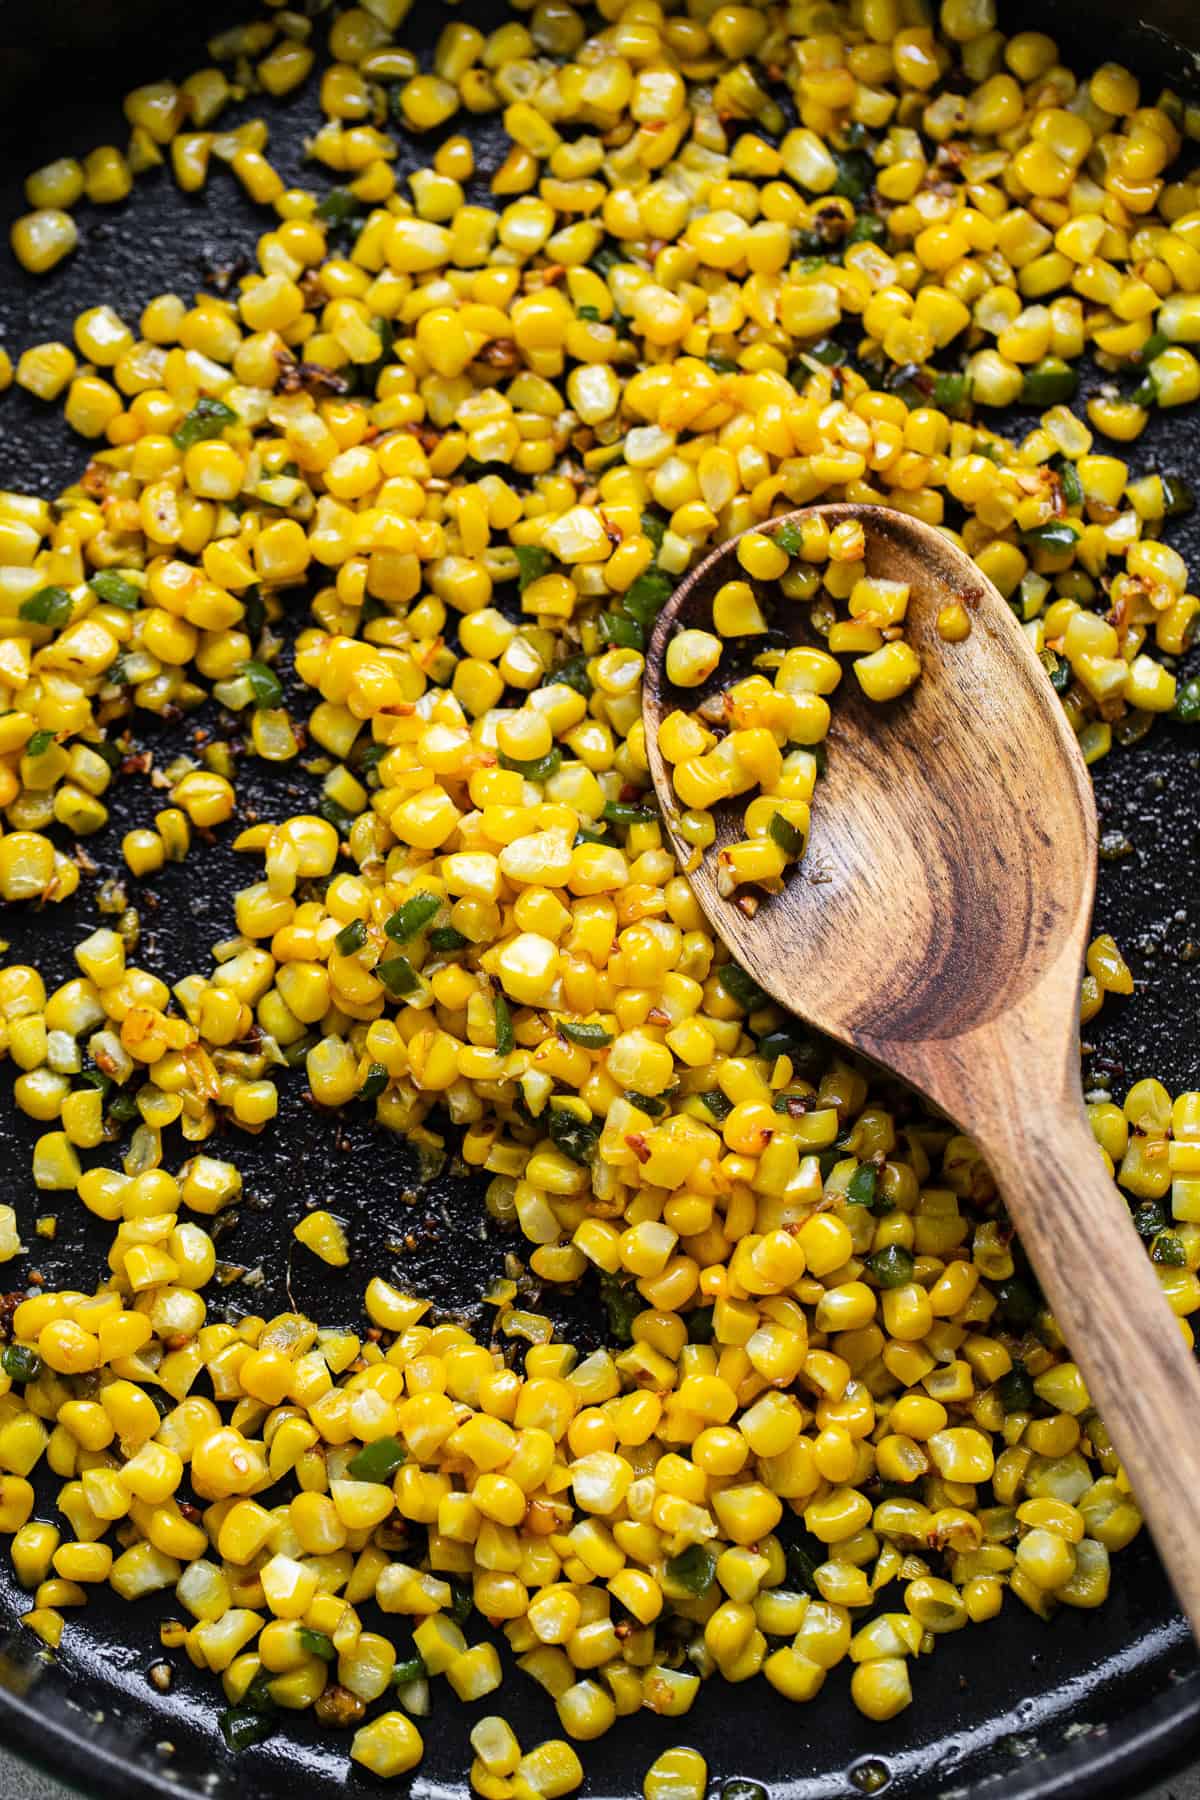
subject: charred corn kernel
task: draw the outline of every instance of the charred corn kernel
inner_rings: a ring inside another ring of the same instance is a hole
[[[713,674],[720,660],[722,647],[719,639],[709,633],[697,630],[684,630],[670,640],[667,648],[666,665],[668,676],[677,686],[690,687],[699,686]]]

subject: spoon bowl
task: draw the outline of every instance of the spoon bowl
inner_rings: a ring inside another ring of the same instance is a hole
[[[869,700],[848,674],[833,696],[826,771],[817,785],[807,850],[780,895],[764,896],[752,918],[717,894],[713,851],[690,877],[702,904],[737,958],[765,991],[817,1028],[880,1059],[922,1085],[900,1047],[956,1037],[1014,1005],[1056,970],[1065,991],[1076,989],[1094,889],[1096,827],[1091,785],[1074,735],[1033,649],[1003,599],[978,568],[939,531],[898,512],[865,505],[816,506],[786,519],[821,514],[829,525],[858,520],[866,532],[866,573],[910,584],[906,635],[922,660],[922,677],[903,697],[883,707]],[[658,727],[671,709],[695,705],[695,691],[674,688],[665,674],[665,644],[682,627],[712,628],[712,596],[734,571],[736,538],[718,549],[678,589],[660,617],[648,651],[645,709],[647,754],[659,797],[667,802],[672,782],[658,746]],[[778,627],[803,642],[807,608],[753,582]],[[965,641],[950,643],[937,633],[938,610],[957,600],[972,623]],[[718,808],[718,847],[743,835],[737,800]],[[676,832],[676,800],[664,808],[668,831],[684,861],[692,851]]]
[[[673,686],[666,673],[666,644],[683,628],[713,629],[712,598],[726,580],[747,578],[736,558],[736,537],[721,545],[680,585],[658,619],[647,653],[643,707],[648,761],[667,830],[711,926],[767,995],[808,1024],[902,1076],[974,1137],[987,1159],[1059,1325],[1118,1449],[1193,1629],[1200,1633],[1200,1372],[1095,1143],[1082,1102],[1079,1067],[1079,984],[1095,886],[1096,826],[1091,784],[1074,733],[1029,641],[1001,596],[973,562],[939,530],[891,509],[846,503],[809,508],[770,522],[769,530],[819,513],[830,527],[854,519],[864,526],[866,573],[910,584],[905,636],[921,658],[922,676],[901,698],[880,706],[845,676],[832,698],[826,770],[816,786],[808,845],[778,894],[724,898],[716,886],[717,849],[743,836],[744,796],[716,807],[717,839],[700,861],[679,832],[679,804],[658,742],[662,721],[677,708],[692,712],[703,694]],[[793,641],[806,642],[807,610],[769,582],[753,582],[761,609]],[[938,613],[957,601],[971,620],[966,639],[949,643],[938,631]],[[729,685],[720,670],[709,688]]]

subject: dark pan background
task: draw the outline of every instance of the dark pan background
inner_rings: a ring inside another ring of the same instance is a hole
[[[869,1725],[850,1704],[846,1668],[804,1709],[782,1702],[762,1680],[735,1691],[713,1681],[683,1721],[637,1716],[583,1751],[590,1796],[634,1795],[649,1761],[670,1743],[690,1742],[706,1753],[714,1782],[741,1774],[768,1783],[773,1800],[825,1800],[884,1790],[893,1800],[1127,1795],[1200,1745],[1200,1667],[1145,1537],[1117,1559],[1112,1599],[1099,1614],[1064,1611],[1046,1627],[1011,1599],[997,1623],[964,1633],[913,1668],[916,1705],[890,1725]],[[506,1243],[483,1227],[482,1183],[452,1165],[424,1183],[411,1150],[361,1117],[321,1118],[291,1081],[275,1129],[227,1144],[244,1173],[247,1197],[218,1253],[263,1278],[209,1294],[211,1317],[296,1306],[326,1321],[356,1322],[365,1275],[383,1270],[467,1320],[481,1320],[480,1294],[502,1266]],[[303,1788],[316,1800],[381,1791],[346,1760],[348,1741],[292,1717],[279,1737],[235,1761],[225,1756],[215,1722],[220,1690],[174,1652],[171,1692],[161,1697],[147,1681],[169,1596],[126,1608],[100,1593],[83,1615],[72,1613],[57,1660],[15,1623],[30,1601],[13,1587],[6,1557],[0,1563],[0,1743],[38,1759],[96,1795],[271,1800]],[[1137,998],[1110,1004],[1089,1028],[1085,1083],[1115,1089],[1152,1073],[1176,1090],[1200,1085],[1200,898],[1197,893],[1200,734],[1160,723],[1142,746],[1113,753],[1095,772],[1105,850],[1095,922],[1116,934],[1138,977]],[[20,213],[23,174],[53,156],[127,138],[119,98],[133,83],[202,66],[204,35],[250,8],[0,0],[0,220]],[[173,288],[186,297],[244,259],[269,221],[217,166],[203,195],[181,197],[164,171],[139,179],[132,200],[117,209],[80,208],[81,251],[47,281],[32,281],[0,250],[0,340],[14,357],[30,342],[66,338],[82,307],[107,299],[132,322],[151,295]],[[232,932],[232,895],[259,867],[228,849],[232,828],[147,884],[129,884],[143,924],[137,962],[170,979],[206,964],[210,944]],[[28,1152],[40,1129],[13,1108],[4,1088],[0,1199],[15,1204],[36,1266],[49,1282],[95,1280],[108,1235],[70,1196],[34,1196]],[[94,894],[104,876],[121,872],[119,836],[162,804],[161,791],[135,775],[114,788],[111,824],[87,846],[99,870],[62,909],[5,912],[8,957],[34,960],[52,982],[75,972],[70,949],[99,921]],[[526,1746],[561,1732],[547,1696],[516,1672],[497,1696],[465,1709],[437,1682],[424,1762],[410,1784],[419,1800],[460,1800],[470,1757],[466,1731],[482,1711],[503,1710]],[[87,459],[54,410],[13,389],[0,402],[0,485],[53,496]],[[1148,31],[1133,35],[1094,8],[1039,7],[1027,16],[1009,8],[1000,23],[1056,29],[1084,65],[1118,53],[1184,84],[1193,59]],[[297,766],[280,773],[248,757],[237,784],[240,822],[312,806],[317,783]],[[271,159],[292,179],[324,187],[330,175],[303,160],[302,136],[316,121],[315,107],[251,102],[272,119]],[[1200,474],[1197,418],[1166,414],[1131,452],[1135,466]],[[353,1268],[335,1273],[292,1244],[291,1225],[317,1203],[352,1222]],[[407,23],[407,40],[428,54],[448,12],[422,4]],[[483,178],[505,153],[497,124],[472,124]],[[164,761],[183,739],[138,714],[135,736]],[[601,1323],[588,1294],[558,1303],[583,1342]],[[1200,516],[1192,515],[1171,537],[1200,572]],[[1200,38],[1191,0],[1180,0],[1159,21]],[[56,1210],[62,1223],[54,1244],[32,1238],[33,1217]],[[400,147],[403,170],[428,160],[429,142]],[[486,26],[498,15],[491,0],[462,10]],[[1047,1205],[1065,1173],[1045,1170]]]

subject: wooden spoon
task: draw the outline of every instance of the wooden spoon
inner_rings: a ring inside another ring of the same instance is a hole
[[[690,878],[700,904],[735,958],[774,1000],[807,1023],[895,1072],[961,1125],[985,1155],[1047,1298],[1125,1466],[1182,1606],[1200,1636],[1200,1371],[1166,1302],[1124,1200],[1103,1167],[1081,1100],[1078,992],[1095,883],[1096,827],[1091,783],[1072,731],[1039,661],[1004,601],[975,565],[936,529],[898,512],[868,505],[831,504],[787,516],[862,521],[868,573],[910,583],[907,635],[922,659],[922,677],[904,697],[883,707],[866,700],[849,672],[834,697],[826,773],[817,785],[808,849],[780,895],[763,897],[752,917],[716,892],[716,848],[739,837],[747,796],[718,809],[718,840]],[[680,806],[659,747],[659,726],[668,712],[695,707],[698,691],[673,688],[663,666],[667,641],[685,626],[712,629],[712,595],[725,580],[742,576],[731,539],[681,583],[660,616],[647,653],[644,694],[647,757],[666,824],[684,867],[693,851],[675,829]],[[767,582],[754,584],[777,624],[801,642],[808,611]],[[957,600],[972,625],[966,641],[948,644],[936,632],[938,609]]]

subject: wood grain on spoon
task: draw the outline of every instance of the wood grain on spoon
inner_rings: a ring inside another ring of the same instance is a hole
[[[906,635],[923,660],[916,687],[888,706],[868,702],[848,671],[832,700],[827,769],[814,794],[809,847],[780,895],[765,896],[751,917],[716,892],[716,848],[743,836],[744,796],[717,809],[718,841],[689,879],[708,917],[737,960],[772,998],[808,1023],[900,1074],[961,1125],[983,1149],[1049,1302],[1127,1470],[1183,1607],[1200,1637],[1200,1371],[1166,1302],[1121,1193],[1107,1176],[1083,1108],[1079,1064],[1079,982],[1094,893],[1096,824],[1090,779],[1059,701],[1010,609],[974,564],[936,529],[884,508],[844,504],[807,508],[833,524],[857,517],[866,531],[866,572],[911,584]],[[693,709],[698,694],[673,688],[664,671],[665,643],[685,625],[712,630],[712,597],[739,569],[730,541],[697,567],[666,604],[648,648],[644,693],[647,755],[669,833],[685,866],[693,852],[674,827],[679,805],[657,743],[660,722],[674,708]],[[776,625],[803,642],[809,609],[756,582]],[[959,644],[944,642],[935,628],[939,609],[957,599],[971,616],[971,634]]]

